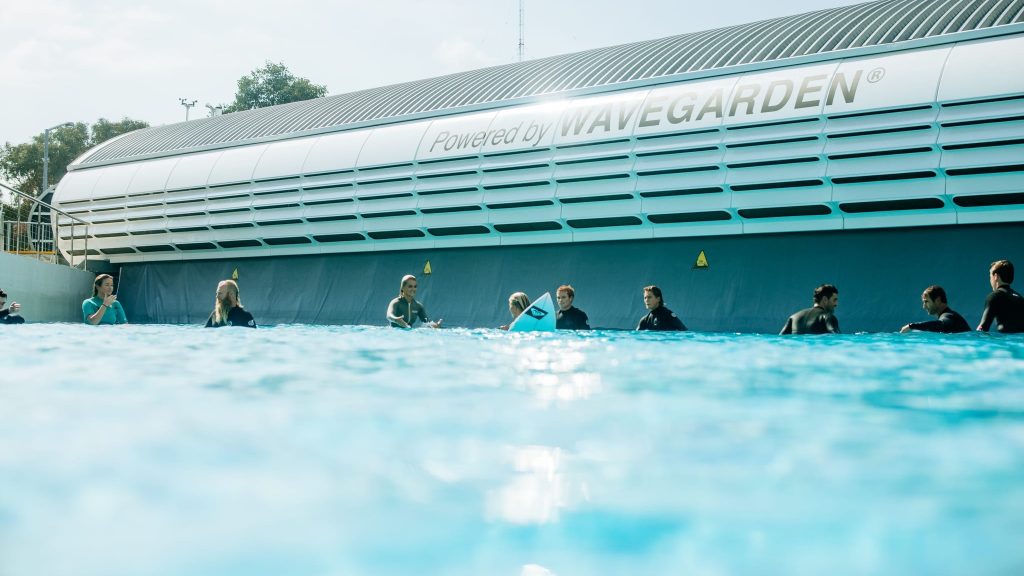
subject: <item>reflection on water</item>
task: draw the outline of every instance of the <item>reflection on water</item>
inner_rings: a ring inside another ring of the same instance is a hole
[[[400,331],[376,328],[287,326],[239,331],[166,326],[26,325],[0,330],[4,359],[0,374],[0,575],[368,575],[775,574],[1017,574],[1024,562],[1024,339],[982,335],[861,335],[814,338],[711,334],[510,334],[493,330]]]

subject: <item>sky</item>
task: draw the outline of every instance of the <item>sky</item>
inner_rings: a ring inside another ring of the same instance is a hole
[[[179,0],[175,2],[148,0],[0,0],[0,142],[23,143],[50,127],[67,121],[92,123],[102,117],[113,121],[128,117],[158,125],[184,121],[186,112],[179,99],[197,100],[190,118],[206,116],[206,106],[233,102],[238,79],[269,61],[282,62],[296,75],[326,86],[331,95],[516,61],[518,34],[518,0],[351,1],[347,0]],[[715,28],[855,3],[851,0],[744,0],[696,3],[676,0],[525,0],[525,55],[531,59]]]

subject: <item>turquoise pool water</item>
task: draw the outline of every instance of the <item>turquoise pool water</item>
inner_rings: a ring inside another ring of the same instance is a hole
[[[753,335],[608,333],[519,335],[487,330],[398,331],[385,328],[282,326],[254,331],[165,326],[27,325],[0,329],[0,575],[378,575],[949,574],[1023,574],[1024,566],[1024,338],[981,335],[862,335],[792,338]]]

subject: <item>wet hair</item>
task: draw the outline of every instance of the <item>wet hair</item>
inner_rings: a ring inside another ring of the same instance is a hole
[[[230,310],[224,308],[219,297],[215,298],[214,319],[214,324],[219,324],[223,321],[225,321]],[[238,285],[236,281],[228,279],[221,281],[218,285],[218,290],[221,285],[227,285],[234,296],[235,300],[235,305],[241,307],[242,305],[240,298],[240,294]]]
[[[99,288],[105,280],[109,278],[113,281],[113,277],[109,274],[99,274],[94,281],[92,297],[97,297]]]
[[[813,295],[813,299],[816,304],[823,300],[828,299],[839,293],[838,289],[833,285],[827,284],[823,284],[815,289]]]
[[[945,303],[948,304],[947,294],[941,286],[933,285],[925,289],[923,293],[926,297],[934,301],[940,300]]]
[[[411,280],[416,280],[415,276],[410,274],[406,274],[408,275],[403,276],[400,284],[400,288],[398,296],[401,297],[403,296],[403,291],[406,286],[407,282]]]
[[[1014,268],[1012,263],[1008,260],[998,260],[1000,261],[993,262],[990,267],[990,271],[994,273],[1004,282],[1009,284],[1013,282],[1014,278]]]
[[[527,309],[530,305],[530,301],[527,295],[523,292],[516,292],[509,296],[509,305],[518,307],[521,313]]]
[[[561,292],[565,292],[569,295],[570,299],[574,299],[574,294],[575,296],[574,290],[571,285],[562,285],[557,288],[556,293]]]
[[[8,294],[2,289],[0,289],[0,298],[7,298],[8,296]]]
[[[643,292],[650,292],[656,297],[663,303],[663,298],[661,289],[655,285],[651,285],[643,288]]]

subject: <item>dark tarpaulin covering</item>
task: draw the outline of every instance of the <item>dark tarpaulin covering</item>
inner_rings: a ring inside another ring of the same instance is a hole
[[[575,304],[587,313],[594,328],[633,328],[644,313],[640,288],[655,283],[663,289],[666,305],[677,313],[691,330],[733,332],[778,332],[790,313],[810,305],[813,288],[822,283],[834,283],[841,292],[837,314],[844,332],[897,330],[905,323],[929,319],[920,307],[920,292],[931,283],[946,287],[951,306],[976,326],[988,291],[988,265],[1004,257],[1024,266],[1024,224],[1008,224],[661,239],[652,240],[267,257],[125,264],[121,270],[118,293],[131,322],[197,324],[204,322],[212,309],[216,284],[237,269],[243,303],[261,325],[285,323],[384,325],[386,304],[397,294],[401,276],[411,273],[419,277],[419,296],[433,319],[444,318],[444,326],[493,327],[509,322],[507,299],[512,292],[524,291],[533,299],[563,283],[572,283],[577,293]],[[699,252],[704,251],[709,267],[694,268]],[[432,275],[422,274],[429,259]]]

